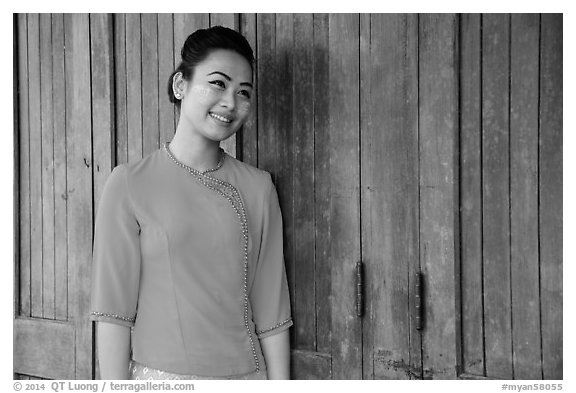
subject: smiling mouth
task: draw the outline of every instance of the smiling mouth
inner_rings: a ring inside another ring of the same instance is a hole
[[[211,112],[209,112],[209,115],[213,118],[221,122],[228,124],[232,122],[232,119],[225,116],[221,115]]]

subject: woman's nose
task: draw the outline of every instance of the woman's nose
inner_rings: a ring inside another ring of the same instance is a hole
[[[229,88],[223,95],[220,102],[220,105],[227,108],[231,110],[235,108],[236,104],[236,97],[233,90]]]

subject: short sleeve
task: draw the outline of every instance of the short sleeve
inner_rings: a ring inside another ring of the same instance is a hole
[[[91,319],[95,321],[102,321],[114,323],[130,327],[134,325],[137,307],[141,258],[139,238],[140,228],[133,211],[128,188],[126,167],[120,166],[114,169],[106,183],[98,207],[95,227],[92,270]]]
[[[250,294],[254,322],[256,326],[256,332],[259,338],[263,338],[277,334],[287,329],[293,325],[291,314],[290,302],[283,253],[282,218],[277,193],[268,174],[266,195],[264,202],[262,237],[254,281]]]

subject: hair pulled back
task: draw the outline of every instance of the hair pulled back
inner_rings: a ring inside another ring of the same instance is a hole
[[[221,26],[214,26],[209,28],[197,30],[188,36],[181,50],[181,61],[177,68],[170,76],[168,83],[168,94],[170,102],[180,105],[180,100],[175,98],[173,88],[173,78],[176,73],[181,72],[185,80],[191,80],[196,65],[205,60],[212,51],[219,49],[233,50],[245,58],[253,70],[254,57],[252,48],[244,36],[232,29]]]

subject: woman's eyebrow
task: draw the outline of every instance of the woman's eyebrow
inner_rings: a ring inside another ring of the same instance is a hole
[[[218,74],[222,76],[228,80],[229,81],[233,80],[232,79],[231,77],[224,73],[219,71],[215,71],[208,74],[206,75],[209,76],[214,74]],[[253,86],[251,83],[247,82],[243,82],[239,84],[243,86],[248,86],[252,88]]]

